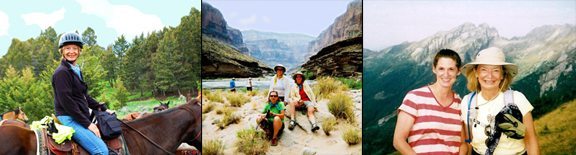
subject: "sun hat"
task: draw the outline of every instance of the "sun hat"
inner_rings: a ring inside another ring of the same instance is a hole
[[[305,78],[304,74],[300,71],[299,71],[295,73],[294,73],[292,77],[295,81],[297,75],[301,75],[303,79],[304,82]]]
[[[475,66],[480,64],[491,65],[501,65],[505,68],[506,74],[508,74],[513,77],[518,73],[518,68],[515,64],[511,63],[505,61],[505,55],[503,51],[499,48],[495,47],[492,47],[479,51],[474,59],[475,60],[467,64],[462,67],[462,70],[465,76],[468,75],[467,73],[472,70]]]
[[[274,68],[274,72],[275,70],[276,72],[277,68],[281,67],[285,73],[286,71],[286,67],[285,66],[281,64],[277,64]]]

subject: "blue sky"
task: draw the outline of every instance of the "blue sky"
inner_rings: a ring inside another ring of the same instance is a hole
[[[240,1],[230,0],[203,0],[219,10],[223,15],[229,26],[242,30],[254,30],[270,32],[285,33],[297,33],[304,34],[316,37],[325,29],[333,23],[335,18],[345,13],[347,6],[352,0],[291,0],[287,1],[277,0],[244,0]]]
[[[364,22],[364,39],[363,43],[365,48],[376,50],[380,50],[389,46],[399,44],[405,41],[417,41],[441,31],[446,31],[458,26],[466,22],[472,23],[478,25],[484,23],[496,28],[501,36],[508,38],[525,35],[534,28],[545,25],[568,24],[576,25],[576,1],[572,0],[536,0],[522,1],[518,0],[508,1],[497,1],[493,0],[487,1],[476,0],[460,1],[449,0],[443,1],[428,1],[424,0],[416,1],[386,1],[364,0],[363,6]]]
[[[180,18],[188,14],[192,7],[196,8],[200,11],[200,0],[171,0],[170,2],[154,0],[133,1],[119,0],[56,0],[52,1],[40,0],[27,0],[25,1],[4,1],[0,6],[0,56],[5,55],[12,39],[26,40],[38,36],[40,32],[49,26],[55,28],[56,32],[60,34],[65,32],[76,31],[81,33],[88,27],[93,28],[96,32],[98,44],[105,47],[115,41],[122,34],[131,40],[135,36],[141,33],[145,33],[161,29],[166,26],[177,26],[180,22]]]

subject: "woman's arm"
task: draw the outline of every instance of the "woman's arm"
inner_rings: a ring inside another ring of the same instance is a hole
[[[394,148],[400,152],[402,154],[408,154],[413,155],[411,154],[416,154],[415,152],[407,142],[407,140],[410,130],[411,129],[413,125],[415,120],[412,116],[405,112],[401,110],[399,110],[396,126],[393,139],[393,144]]]
[[[540,153],[537,137],[534,126],[533,118],[532,117],[531,112],[529,112],[524,116],[523,117],[523,123],[526,127],[526,133],[524,139],[524,140],[528,155],[539,155]]]

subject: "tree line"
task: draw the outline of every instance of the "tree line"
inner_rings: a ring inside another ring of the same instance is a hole
[[[199,88],[200,75],[201,25],[200,12],[193,7],[188,15],[181,18],[180,24],[175,27],[166,27],[160,30],[151,32],[147,34],[141,34],[130,41],[123,35],[117,38],[114,43],[105,47],[98,45],[96,31],[88,26],[81,34],[85,43],[78,63],[81,68],[91,96],[108,103],[108,106],[114,109],[124,106],[128,100],[128,96],[133,95],[146,96],[143,94],[151,94],[155,96],[164,96],[178,94],[196,93]],[[7,52],[0,60],[0,109],[5,112],[21,106],[31,119],[38,119],[53,112],[53,91],[51,85],[52,74],[62,58],[58,50],[58,43],[61,32],[57,33],[51,26],[41,32],[39,36],[23,41],[13,38]]]

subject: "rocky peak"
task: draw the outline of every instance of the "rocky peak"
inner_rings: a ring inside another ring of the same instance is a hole
[[[202,2],[202,33],[231,45],[244,54],[248,54],[248,49],[243,42],[242,33],[237,29],[231,27],[227,25],[227,23],[222,14],[218,9],[205,2]]]
[[[316,53],[320,51],[320,49],[333,44],[337,42],[356,37],[362,36],[362,0],[355,0],[348,4],[347,11],[342,15],[336,18],[333,24],[331,25],[318,36],[316,40],[310,42],[309,47],[309,52],[308,56],[314,55]]]

